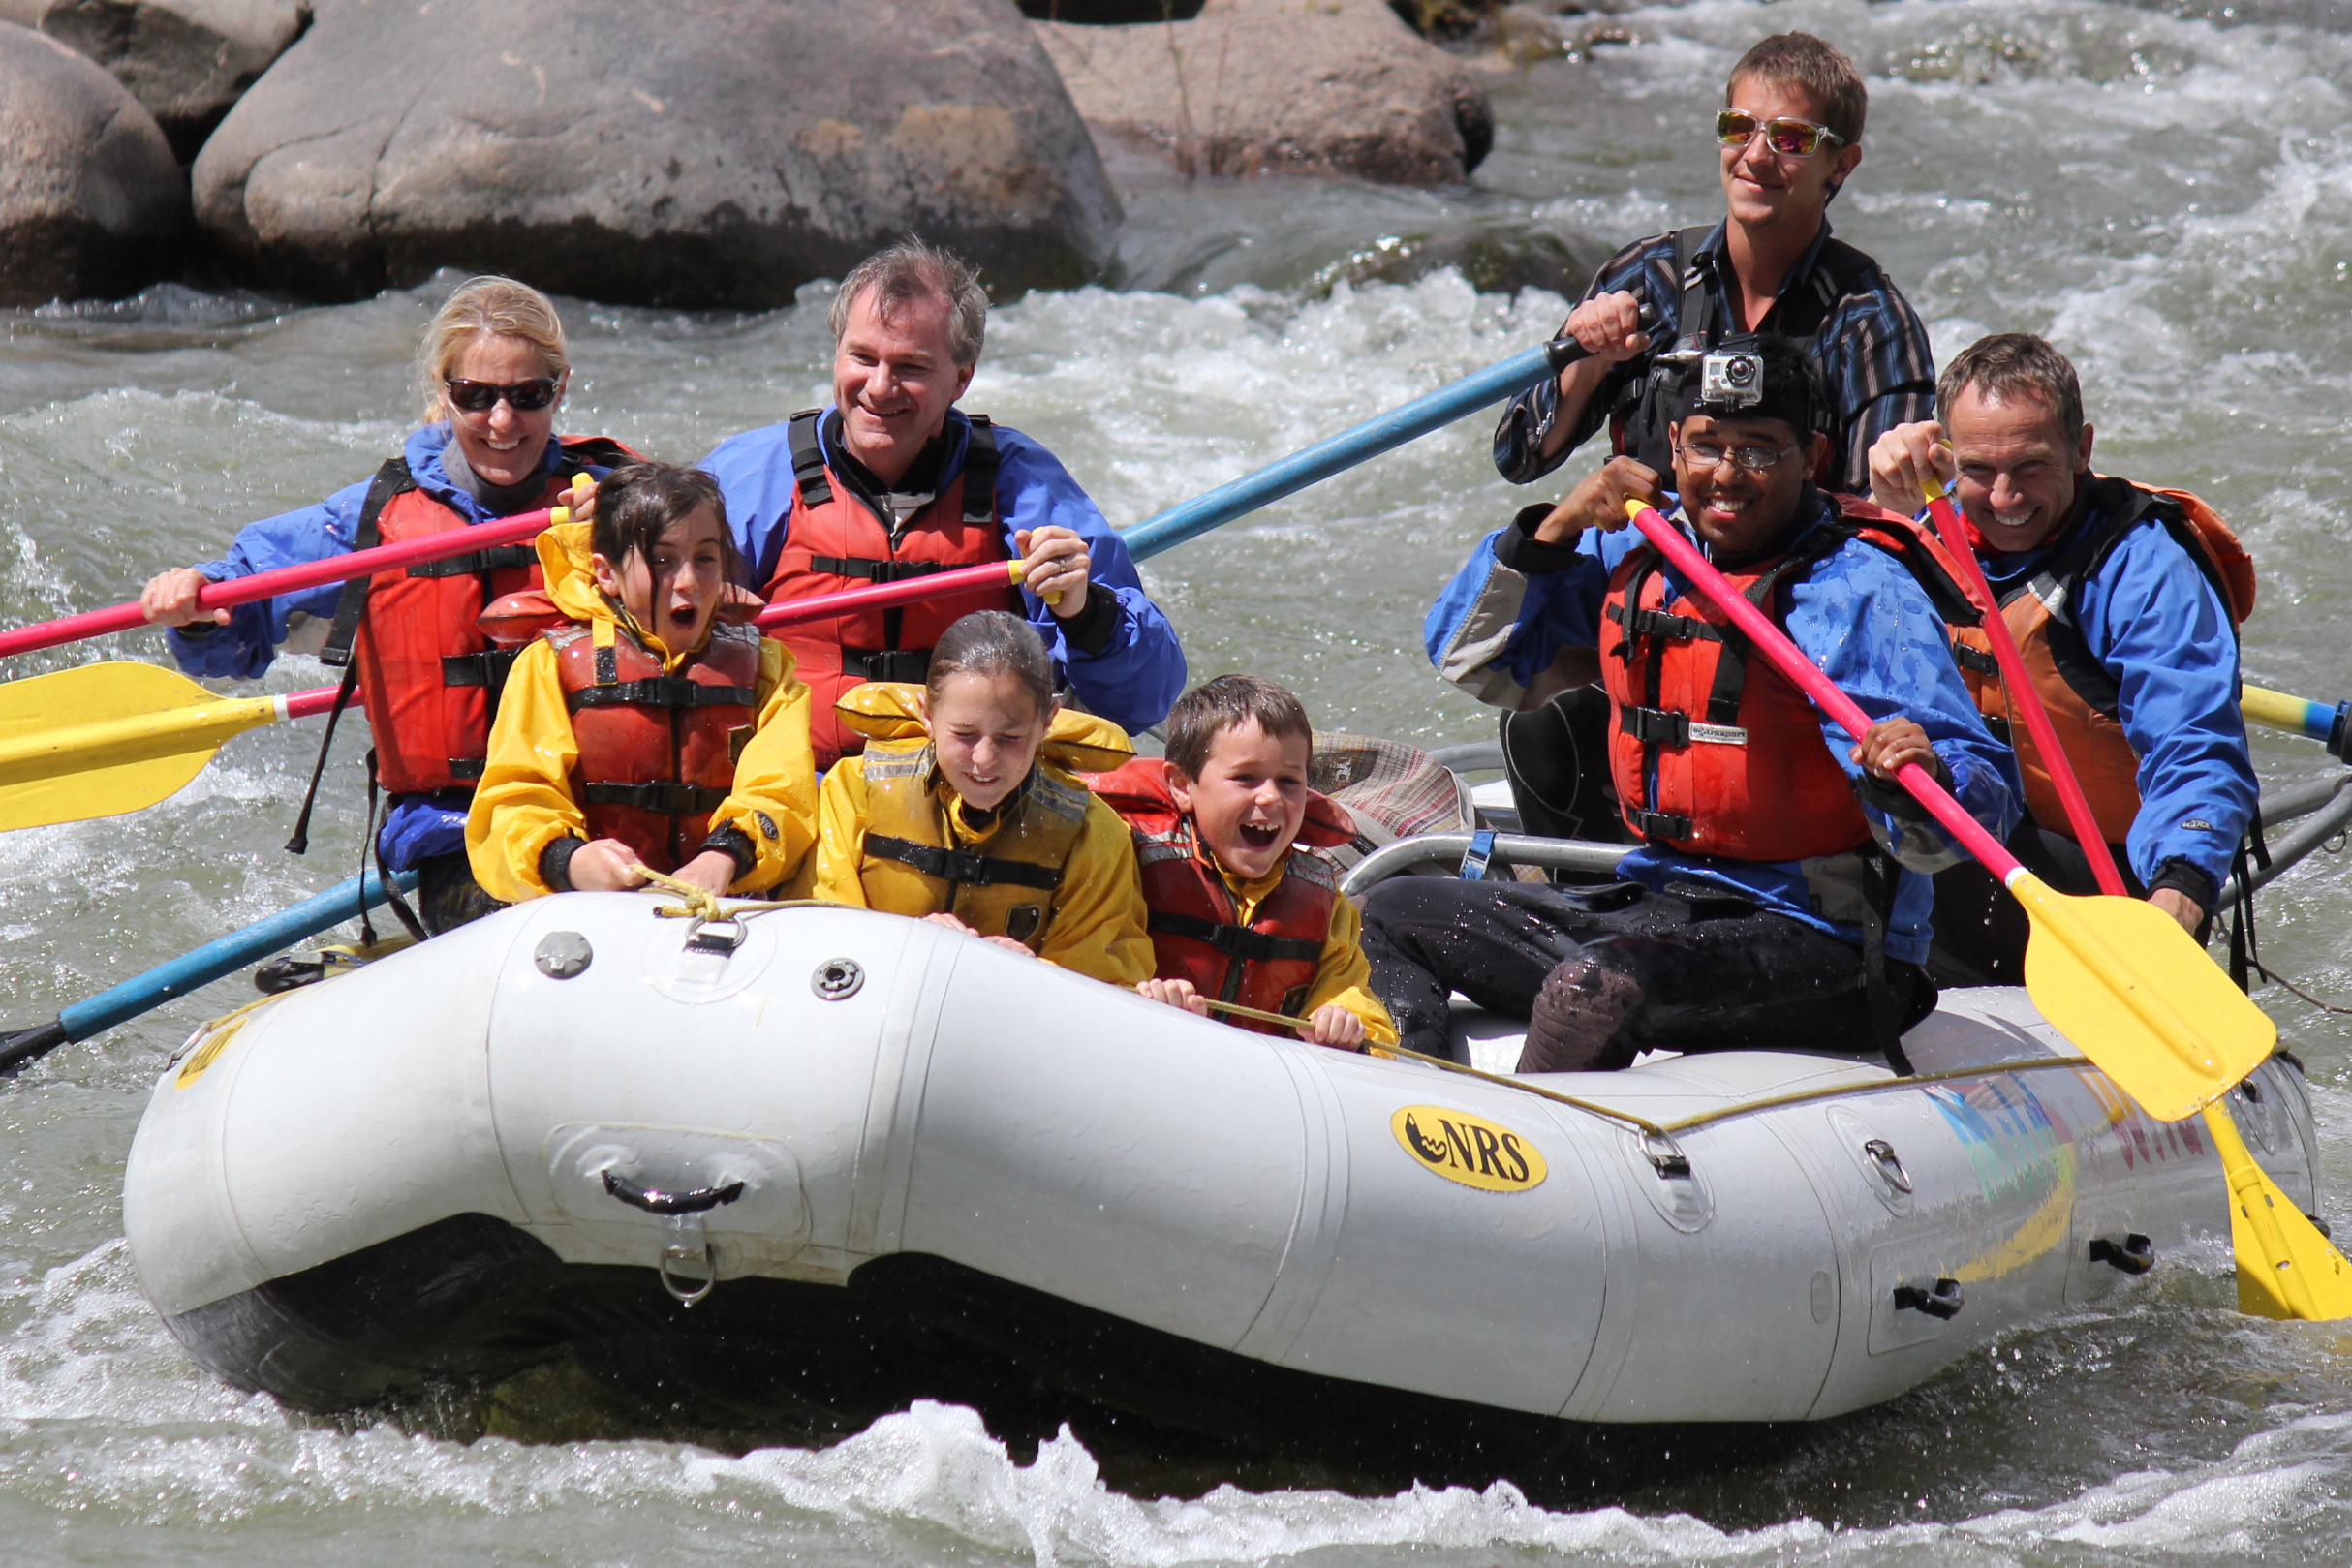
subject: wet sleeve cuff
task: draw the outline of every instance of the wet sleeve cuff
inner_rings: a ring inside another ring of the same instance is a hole
[[[1866,771],[1855,777],[1854,789],[1862,804],[1882,813],[1896,821],[1907,824],[1922,824],[1933,820],[1932,814],[1898,784],[1880,780]],[[1947,791],[1954,790],[1954,775],[1942,756],[1936,755],[1931,771],[1936,782]]]
[[[579,837],[568,835],[553,840],[542,848],[539,858],[538,868],[541,880],[552,892],[566,892],[573,890],[569,875],[569,864],[573,854],[587,843]]]
[[[734,824],[726,824],[712,831],[701,845],[701,852],[716,850],[727,854],[734,863],[735,871],[732,881],[741,881],[751,874],[758,864],[757,849],[748,834]]]
[[[1574,538],[1557,544],[1535,539],[1534,531],[1553,508],[1553,503],[1537,503],[1522,508],[1495,540],[1495,556],[1500,565],[1525,574],[1558,572],[1575,566],[1583,556]]]
[[[2218,897],[2218,887],[2212,875],[2183,859],[2175,858],[2163,862],[2148,886],[2151,893],[2169,888],[2189,898],[2202,911],[2213,912]]]
[[[1090,584],[1086,601],[1077,614],[1057,623],[1066,641],[1074,650],[1089,657],[1099,657],[1111,649],[1122,618],[1116,593],[1099,584]]]

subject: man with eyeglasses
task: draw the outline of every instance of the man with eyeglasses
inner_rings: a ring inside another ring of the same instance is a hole
[[[1530,1023],[1520,1071],[1622,1068],[1645,1049],[1701,1051],[1767,1045],[1883,1051],[1900,1065],[1899,1034],[1934,1006],[1926,973],[1932,874],[1955,858],[1941,832],[1892,780],[1906,761],[1923,765],[1996,833],[2014,820],[2013,757],[1985,728],[1948,653],[1944,620],[1966,606],[1909,519],[1818,490],[1810,477],[1828,442],[1818,371],[1798,344],[1769,337],[1720,354],[1667,426],[1676,495],[1635,459],[1615,457],[1556,506],[1532,506],[1484,540],[1431,611],[1425,636],[1441,676],[1475,692],[1497,682],[1522,685],[1571,650],[1597,671],[1610,708],[1603,757],[1635,845],[1618,865],[1619,884],[1596,888],[1414,877],[1379,883],[1365,905],[1363,948],[1407,1047],[1449,1055],[1451,992]],[[1858,746],[1747,646],[1719,609],[1685,589],[1626,521],[1628,500],[1658,507],[1876,723]]]
[[[1527,484],[1551,472],[1606,422],[1616,450],[1663,475],[1667,468],[1666,425],[1701,353],[1725,339],[1762,331],[1799,339],[1814,354],[1827,380],[1829,455],[1814,478],[1838,490],[1867,494],[1869,446],[1883,430],[1927,416],[1934,378],[1928,338],[1915,313],[1871,257],[1831,236],[1826,208],[1861,161],[1868,90],[1852,62],[1835,46],[1805,33],[1787,33],[1761,40],[1734,66],[1716,123],[1725,221],[1647,237],[1624,249],[1599,270],[1564,326],[1592,354],[1511,403],[1495,433],[1494,461],[1504,479]],[[1655,317],[1646,330],[1638,316],[1645,302]]]
[[[2241,709],[2238,622],[2253,608],[2253,568],[2232,534],[2198,497],[2094,475],[2078,377],[2068,359],[2041,337],[2013,332],[1982,338],[1951,362],[1938,385],[1938,420],[1904,425],[1883,435],[1870,453],[1874,496],[1886,507],[1915,508],[1927,484],[1953,484],[1973,546],[2128,890],[2202,935],[2259,797]],[[1962,666],[1983,712],[2017,746],[2027,812],[2010,845],[2028,868],[2062,892],[2095,893],[2095,880],[2052,779],[1981,634],[1969,633]],[[2022,907],[1982,870],[1958,866],[1937,877],[1935,973],[1952,984],[2022,984],[2028,921]]]

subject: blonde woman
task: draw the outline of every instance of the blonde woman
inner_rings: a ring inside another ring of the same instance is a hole
[[[553,434],[570,369],[563,328],[552,303],[539,292],[506,277],[475,277],[459,287],[431,321],[418,358],[418,390],[426,421],[378,473],[318,504],[245,526],[221,559],[158,574],[140,596],[149,622],[173,629],[168,642],[183,669],[204,676],[253,677],[264,671],[281,645],[351,665],[373,727],[377,783],[389,801],[375,843],[387,869],[418,871],[421,924],[435,933],[495,907],[473,882],[463,844],[468,805],[486,752],[491,706],[513,655],[499,653],[475,623],[483,608],[502,595],[542,586],[536,552],[528,541],[225,610],[200,611],[196,598],[208,583],[462,527],[554,504],[580,473],[596,477],[632,455],[611,441]]]

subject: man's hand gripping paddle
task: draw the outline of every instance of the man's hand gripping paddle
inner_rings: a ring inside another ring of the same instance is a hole
[[[2027,911],[2033,927],[2026,969],[2028,993],[2045,1018],[2150,1113],[2168,1122],[2190,1115],[2221,1095],[2271,1054],[2276,1030],[2168,915],[2139,901],[2063,897],[2031,875],[1924,769],[1907,763],[1896,780],[1960,844],[1997,876]],[[1859,741],[1872,726],[1869,717],[1708,563],[1683,535],[1649,507],[1626,503],[1635,526],[1691,586],[1730,618],[1760,655]]]
[[[2276,1318],[2332,1319],[2352,1316],[2352,1266],[2253,1160],[2222,1101],[2214,1099],[2201,1110],[2230,1186],[2232,1232],[2242,1311]],[[2050,717],[1989,587],[1948,491],[1937,485],[1925,494],[1947,549],[1985,614],[1984,625],[2011,702],[2022,715],[2064,807],[2072,832],[2088,857],[2107,907],[2119,900],[2133,904]],[[2219,972],[2202,953],[2179,961]],[[2033,951],[2028,948],[2028,979],[2031,983]]]

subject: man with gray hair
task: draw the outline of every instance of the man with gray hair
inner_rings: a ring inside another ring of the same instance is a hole
[[[954,255],[909,237],[864,261],[844,279],[832,301],[834,406],[727,439],[700,465],[717,477],[753,583],[773,602],[997,561],[1020,560],[1023,582],[792,629],[782,633],[813,693],[812,737],[820,769],[864,745],[834,711],[840,694],[868,680],[921,684],[937,637],[965,613],[989,608],[1026,615],[1045,638],[1060,681],[1088,710],[1134,731],[1159,723],[1186,684],[1186,662],[1172,628],[1144,591],[1124,542],[1063,465],[1037,441],[954,407],[971,384],[982,347],[988,302],[972,267]]]
[[[1936,387],[1937,419],[1899,425],[1878,437],[1869,454],[1873,500],[1892,510],[1918,511],[1926,485],[1953,484],[1967,535],[2059,741],[2129,888],[2201,936],[2256,803],[2257,787],[2241,713],[2238,624],[2253,606],[2252,564],[2220,519],[2196,496],[2095,475],[2077,373],[2065,356],[2037,335],[2008,332],[1980,339],[1949,363]],[[1955,655],[1988,723],[2015,747],[2029,810],[2009,844],[2023,864],[2062,892],[2092,893],[2095,884],[2058,790],[1981,631],[1963,631]],[[2024,911],[1982,869],[1965,865],[1938,874],[1931,973],[1943,984],[2021,984],[2027,924]]]

